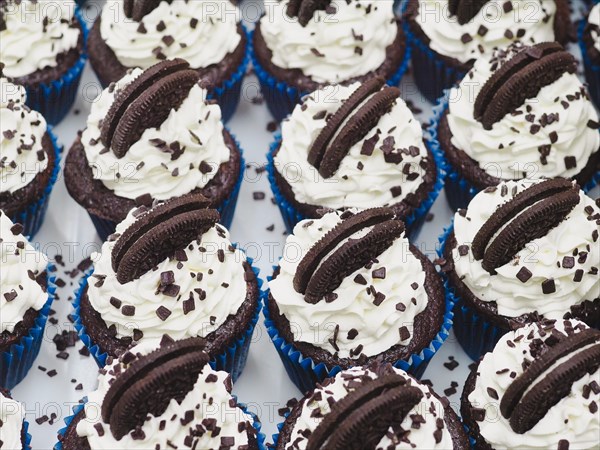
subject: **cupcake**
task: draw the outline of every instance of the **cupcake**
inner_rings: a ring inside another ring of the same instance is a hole
[[[209,88],[209,95],[219,102],[225,122],[233,115],[240,98],[242,83],[249,60],[246,49],[248,42],[245,31],[240,21],[240,11],[230,0],[204,1],[165,0],[159,1],[109,0],[91,29],[89,39],[90,62],[100,81],[104,87],[123,78],[131,68],[147,69],[164,60],[180,58],[186,60],[192,69],[196,70]]]
[[[24,413],[23,406],[18,402],[12,399],[8,391],[0,387],[0,441],[1,447],[10,450],[30,450],[31,437],[27,432],[28,424],[24,419]]]
[[[461,404],[462,418],[468,428],[475,449],[597,449],[600,432],[600,416],[597,411],[600,400],[600,331],[589,328],[577,320],[548,320],[527,325],[502,337],[491,353],[486,354],[471,372],[465,384]]]
[[[451,304],[446,303],[441,280],[430,260],[405,238],[403,222],[395,219],[391,208],[374,208],[363,211],[329,212],[320,219],[302,221],[294,229],[294,233],[287,239],[282,258],[269,284],[269,292],[265,311],[267,329],[292,381],[304,392],[313,388],[315,384],[343,369],[370,363],[378,358],[417,376],[422,374],[430,359],[445,339],[451,324]]]
[[[151,210],[144,207],[132,210],[125,220],[118,225],[116,231],[102,247],[100,253],[92,256],[94,263],[93,274],[83,281],[75,300],[75,323],[81,337],[101,367],[105,364],[107,356],[115,357],[121,354],[134,342],[159,341],[165,333],[178,340],[197,336],[207,339],[206,349],[218,369],[229,371],[235,380],[242,371],[249,348],[252,332],[258,318],[260,289],[256,275],[243,252],[232,245],[228,231],[217,223],[219,215],[216,210],[206,208],[207,200],[199,195],[190,195],[154,206]]]
[[[384,79],[375,77],[363,83],[357,82],[348,86],[330,85],[318,90],[307,96],[282,125],[282,133],[270,149],[268,169],[271,186],[289,232],[303,218],[320,218],[319,211],[325,209],[369,208],[389,205],[398,217],[406,222],[413,235],[417,234],[429,209],[442,187],[441,166],[443,159],[441,153],[435,154],[424,144],[421,126],[402,99],[397,88],[385,86]]]
[[[9,218],[24,225],[24,234],[33,237],[41,226],[47,209],[50,193],[59,172],[59,150],[55,138],[48,128],[44,117],[39,113],[30,109],[25,104],[27,96],[24,87],[9,82],[6,78],[0,78],[0,179],[0,207]]]
[[[449,93],[447,109],[440,105],[434,128],[437,139],[432,140],[432,146],[441,148],[450,164],[445,186],[448,201],[453,209],[465,208],[472,197],[478,192],[506,180],[561,177],[574,179],[588,191],[600,177],[600,140],[598,115],[585,88],[576,75],[576,60],[557,43],[543,43],[531,47],[515,44],[507,49],[496,51],[491,59],[479,59],[466,78]]]
[[[86,59],[85,50],[86,28],[74,1],[70,0],[45,1],[23,0],[5,0],[0,6],[0,72],[14,83],[22,85],[27,89],[27,102],[28,106],[42,113],[50,124],[55,125],[65,117],[74,102]]]
[[[591,8],[587,20],[582,21],[580,28],[579,39],[584,64],[586,79],[591,98],[595,103],[598,108],[600,108],[600,2]]]
[[[398,84],[407,67],[408,52],[404,33],[394,14],[393,2],[368,0],[327,0],[323,1],[291,0],[276,1],[270,0],[265,3],[266,13],[257,24],[252,39],[252,50],[253,64],[269,109],[278,122],[286,117],[300,101],[303,95],[314,91],[323,85],[336,83],[349,84],[376,76],[386,79],[391,86]]]
[[[134,206],[151,205],[153,200],[163,201],[190,193],[200,193],[209,199],[211,207],[219,208],[223,225],[231,226],[244,168],[241,150],[233,137],[222,125],[220,106],[206,99],[207,91],[198,84],[199,75],[182,59],[159,62],[148,70],[135,69],[103,91],[93,104],[87,122],[87,127],[76,140],[67,157],[65,171],[65,182],[72,197],[88,211],[102,239],[114,232],[116,224],[122,221]]]
[[[411,44],[414,79],[422,95],[432,103],[442,95],[444,89],[450,88],[466,74],[472,66],[474,61],[482,57],[490,58],[495,50],[509,46],[512,42],[519,41],[528,44],[555,41],[566,44],[574,33],[573,26],[570,19],[569,0],[557,0],[507,1],[503,0],[476,1],[444,0],[408,0],[406,19]]]
[[[211,369],[208,353],[203,352],[203,340],[196,337],[175,342],[166,335],[159,348],[141,343],[109,364],[99,375],[97,389],[88,395],[86,403],[75,409],[75,414],[66,420],[67,427],[59,432],[59,441],[54,450],[110,450],[119,448],[142,449],[229,449],[264,450],[264,436],[259,434],[260,424],[231,394],[232,384],[228,373]]]
[[[478,359],[481,354],[492,350],[499,338],[514,327],[542,318],[550,319],[577,318],[596,328],[600,328],[600,246],[598,241],[600,226],[600,200],[594,200],[587,196],[571,181],[563,179],[550,179],[539,181],[509,181],[481,192],[472,200],[467,210],[459,210],[454,217],[454,228],[447,231],[443,244],[444,270],[448,279],[448,293],[455,298],[456,306],[454,331],[459,341],[471,358]]]
[[[0,386],[10,390],[25,377],[38,353],[42,342],[45,324],[47,319],[54,291],[54,284],[48,277],[45,256],[35,250],[22,234],[24,228],[19,224],[14,224],[4,212],[0,209],[0,253],[2,264],[0,282]]]
[[[459,419],[446,398],[440,398],[427,386],[418,382],[403,371],[389,364],[377,362],[368,367],[357,367],[345,370],[319,384],[294,405],[280,429],[274,448],[278,450],[290,450],[336,448],[364,450],[413,448],[430,449],[469,449],[469,442]]]

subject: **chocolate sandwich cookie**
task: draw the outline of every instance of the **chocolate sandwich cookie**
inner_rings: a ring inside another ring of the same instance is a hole
[[[377,206],[391,207],[399,218],[406,220],[410,231],[416,234],[430,205],[437,194],[436,185],[438,179],[436,158],[423,142],[422,130],[395,87],[387,87],[383,78],[376,77],[367,81],[346,86],[329,86],[311,93],[294,111],[289,120],[283,123],[281,140],[272,146],[271,184],[289,230],[302,218],[318,218],[321,209],[371,208]],[[314,136],[308,142],[305,136]]]
[[[450,288],[461,308],[455,319],[455,331],[459,341],[473,359],[490,350],[500,337],[513,328],[542,318],[553,319],[576,318],[595,328],[600,327],[600,277],[597,272],[600,265],[599,240],[600,226],[600,205],[584,194],[577,185],[567,179],[548,179],[536,181],[506,182],[477,194],[466,210],[459,210],[454,219],[454,228],[445,241],[443,269],[448,276]]]
[[[600,120],[585,88],[576,75],[576,60],[555,41],[529,46],[517,43],[504,50],[498,50],[489,58],[478,59],[467,77],[451,91],[450,97],[457,100],[449,103],[436,125],[436,137],[432,145],[439,146],[446,156],[451,167],[445,187],[450,206],[454,209],[465,208],[475,193],[506,180],[531,179],[560,177],[574,179],[582,186],[586,186],[600,169]]]
[[[186,60],[202,79],[210,93],[214,96],[223,109],[224,120],[228,120],[233,114],[239,100],[241,85],[247,61],[246,51],[247,41],[246,34],[239,20],[239,11],[233,2],[224,0],[214,3],[212,8],[202,1],[192,2],[161,0],[142,0],[114,1],[108,2],[90,31],[88,43],[91,64],[101,83],[105,87],[125,76],[128,70],[137,67],[147,69],[161,61],[179,58]]]
[[[301,100],[302,96],[329,84],[338,83],[348,85],[358,82],[365,82],[374,76],[379,76],[394,85],[398,83],[405,70],[406,37],[399,22],[394,16],[393,2],[385,2],[349,0],[286,0],[270,6],[255,28],[252,45],[253,57],[257,73],[267,105],[278,122],[285,118]],[[356,28],[356,23],[362,23],[361,29]]]
[[[376,362],[368,366],[351,368],[323,381],[294,405],[281,428],[275,444],[276,450],[287,450],[354,449],[358,450],[395,449],[408,443],[417,448],[447,448],[461,449],[468,448],[468,440],[456,415],[448,403],[439,398],[430,388],[420,384],[404,372],[387,363]],[[426,409],[430,414],[423,414]]]
[[[88,401],[74,417],[67,428],[60,433],[59,440],[63,450],[80,449],[98,450],[114,448],[118,445],[141,449],[161,447],[165,441],[170,447],[184,448],[244,448],[250,450],[259,448],[259,436],[256,428],[257,420],[238,405],[236,399],[230,395],[232,384],[228,373],[213,370],[208,363],[210,358],[204,350],[204,341],[196,337],[175,342],[166,334],[158,347],[142,344],[125,353],[99,374],[98,388],[88,396]],[[219,414],[212,413],[218,407]]]
[[[404,17],[412,34],[412,61],[415,73],[415,81],[422,94],[433,103],[443,96],[443,91],[450,88],[463,77],[473,66],[474,61],[481,57],[488,58],[499,48],[505,48],[517,41],[533,44],[545,42],[557,41],[564,45],[575,38],[574,27],[570,18],[570,6],[568,0],[537,0],[535,7],[527,2],[472,0],[451,0],[442,2],[435,0],[409,0],[404,11]]]
[[[117,83],[104,90],[99,101],[95,102],[85,130],[74,143],[66,161],[65,176],[68,191],[77,202],[87,209],[102,239],[112,233],[116,224],[125,218],[129,210],[136,206],[152,204],[154,200],[163,201],[191,193],[203,194],[209,201],[211,207],[220,209],[224,225],[231,225],[243,169],[241,151],[233,138],[222,125],[220,108],[212,101],[206,101],[206,90],[199,85],[199,75],[182,59],[162,61],[144,71],[136,69]]]
[[[497,344],[491,353],[486,354],[469,375],[462,395],[461,414],[477,449],[512,448],[528,447],[534,440],[539,448],[595,448],[600,427],[598,420],[598,406],[600,402],[600,331],[589,328],[577,320],[547,320],[527,325],[504,336]],[[566,411],[578,411],[572,415]],[[488,420],[493,413],[494,420]]]
[[[218,224],[219,215],[216,210],[207,208],[209,201],[196,193],[150,207],[143,207],[132,211],[125,221],[118,225],[116,234],[103,244],[101,253],[95,261],[93,273],[82,286],[76,303],[77,325],[98,362],[103,365],[107,357],[115,357],[123,353],[134,342],[159,341],[165,332],[174,338],[201,337],[206,340],[205,350],[213,359],[218,358],[217,366],[232,373],[234,380],[242,371],[249,346],[249,338],[255,325],[258,308],[259,287],[256,277],[244,254],[232,245],[227,230]]]
[[[368,363],[379,358],[401,365],[437,339],[444,326],[444,299],[440,279],[428,259],[409,243],[405,236],[403,223],[395,217],[391,208],[378,208],[362,211],[328,212],[321,219],[301,221],[294,229],[294,236],[287,241],[282,262],[275,272],[269,286],[267,326],[289,371],[305,373],[292,379],[302,390],[311,389],[315,383],[324,379],[323,374],[294,367],[294,363],[280,345],[302,354],[303,359],[310,358],[312,367],[324,364],[328,372],[335,367],[347,368]],[[407,364],[417,375],[421,369]],[[405,325],[410,322],[414,326],[410,329]]]

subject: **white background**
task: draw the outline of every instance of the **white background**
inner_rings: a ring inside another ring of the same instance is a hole
[[[56,358],[57,351],[52,339],[56,333],[74,328],[66,316],[72,311],[70,302],[79,280],[64,273],[73,269],[82,260],[100,247],[100,242],[86,212],[69,197],[61,176],[54,189],[45,223],[34,240],[50,258],[61,253],[66,267],[59,267],[58,276],[66,281],[66,286],[58,291],[58,299],[53,306],[58,325],[48,324],[42,350],[31,371],[24,381],[13,390],[13,397],[24,403],[30,428],[33,449],[51,449],[55,443],[57,430],[63,427],[63,419],[70,414],[70,408],[95,387],[98,368],[93,359],[79,354],[82,342],[68,350],[70,356],[66,361]],[[265,128],[272,119],[265,106],[252,103],[258,94],[257,79],[252,75],[247,77],[244,87],[242,100],[235,115],[228,125],[240,142],[247,162],[251,167],[247,170],[231,231],[232,238],[253,257],[263,279],[270,274],[281,253],[285,239],[284,226],[277,207],[273,205],[266,173],[257,174],[255,169],[266,164],[266,154],[274,136]],[[246,369],[234,387],[234,393],[260,417],[268,443],[282,419],[277,412],[291,397],[298,397],[300,393],[288,378],[281,362],[264,328],[262,314],[255,332]],[[424,376],[432,381],[435,389],[441,395],[454,382],[458,383],[457,393],[448,397],[452,404],[458,408],[460,393],[471,362],[451,335],[439,352],[435,355]],[[98,93],[98,83],[88,63],[81,83],[80,94],[69,115],[55,130],[66,151],[75,139],[77,131],[83,129],[91,106],[90,100]],[[431,258],[435,258],[437,238],[452,219],[443,191],[432,209],[434,220],[426,224],[416,244]],[[431,106],[419,96],[410,76],[406,76],[402,86],[403,98],[412,100],[423,112],[416,116],[426,124],[431,116]],[[246,0],[242,7],[245,18],[257,17],[258,0]],[[442,365],[448,361],[451,355],[461,364],[452,372]],[[51,417],[53,413],[57,416],[52,425],[48,422],[37,424],[36,419],[45,415]],[[260,202],[253,199],[253,192],[266,192],[266,198]],[[58,374],[51,378],[37,366],[56,370]],[[83,383],[83,390],[77,391],[74,386]],[[272,232],[266,230],[271,225],[276,226]]]

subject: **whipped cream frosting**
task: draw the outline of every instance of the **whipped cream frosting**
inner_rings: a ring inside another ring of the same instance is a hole
[[[294,18],[289,17],[286,12],[289,1],[265,0],[266,15],[260,20],[260,29],[266,43],[272,54],[272,61],[275,65],[285,69],[299,69],[317,83],[332,83],[344,81],[364,75],[379,68],[386,59],[386,49],[395,41],[398,31],[393,9],[393,2],[377,0],[332,0],[328,11],[319,10],[314,13],[312,20],[304,27]]]
[[[24,414],[23,407],[20,403],[6,396],[0,390],[0,448],[8,450],[20,450],[23,448],[22,439]]]
[[[306,97],[301,105],[297,105],[289,119],[283,122],[281,147],[274,159],[276,169],[290,185],[298,202],[335,209],[353,207],[364,209],[372,207],[389,205],[401,202],[410,194],[415,192],[423,182],[428,154],[424,144],[421,126],[404,101],[400,97],[389,112],[381,117],[377,125],[361,140],[352,147],[342,161],[339,168],[331,178],[323,179],[317,169],[310,164],[307,159],[311,146],[327,123],[326,118],[335,113],[361,84],[355,83],[349,86],[331,85],[318,90]],[[364,149],[373,139],[378,139],[370,156]]]
[[[13,193],[23,188],[31,183],[39,173],[43,172],[48,167],[48,157],[42,145],[42,141],[47,129],[46,122],[41,114],[31,110],[25,105],[26,93],[23,87],[10,82],[5,78],[0,78],[0,192],[6,192]]]
[[[85,418],[78,423],[76,431],[79,436],[86,438],[91,448],[95,450],[109,450],[136,449],[140,450],[178,448],[214,449],[224,448],[222,438],[226,437],[235,439],[232,448],[248,445],[248,433],[253,433],[253,418],[241,410],[231,394],[231,382],[227,372],[213,370],[208,363],[200,373],[193,388],[180,403],[173,399],[163,414],[157,417],[150,415],[139,431],[133,431],[117,441],[110,430],[110,425],[102,421],[101,410],[103,401],[118,373],[128,369],[142,355],[147,355],[157,347],[141,343],[130,351],[138,356],[126,364],[117,359],[98,375],[98,388],[88,395],[88,402],[84,405]],[[205,433],[194,433],[197,428]],[[211,427],[210,422],[215,422],[216,428]],[[184,427],[182,421],[187,423]]]
[[[594,43],[594,47],[600,52],[600,3],[593,6],[589,14],[588,19],[588,24],[595,26],[591,30],[591,34]]]
[[[139,22],[126,18],[124,11],[124,2],[120,0],[109,0],[102,10],[100,31],[102,37],[113,51],[121,64],[126,67],[138,67],[145,69],[165,59],[181,58],[187,60],[192,68],[201,69],[221,62],[227,54],[234,51],[242,40],[236,26],[240,20],[240,13],[237,7],[228,0],[185,0],[161,1],[155,9],[148,14]]]
[[[187,97],[178,109],[172,109],[167,119],[157,128],[147,128],[139,140],[133,144],[123,158],[117,158],[114,152],[106,148],[100,139],[102,122],[119,92],[142,73],[142,69],[134,69],[115,84],[110,86],[103,91],[93,104],[87,122],[87,127],[81,138],[89,165],[92,169],[94,178],[102,181],[104,185],[118,196],[133,199],[148,193],[156,200],[163,200],[184,195],[196,189],[205,187],[218,171],[221,164],[230,160],[230,151],[224,140],[220,106],[206,101],[206,90],[197,85],[192,88]]]
[[[144,332],[141,341],[159,341],[165,333],[177,340],[196,336],[205,337],[220,327],[231,314],[235,314],[245,299],[247,290],[243,264],[247,259],[241,250],[233,248],[228,231],[218,223],[201,236],[201,241],[194,241],[175,259],[166,259],[159,263],[156,268],[125,284],[119,283],[112,268],[112,250],[118,239],[104,242],[100,254],[93,253],[94,273],[88,280],[88,295],[91,305],[99,313],[108,327],[115,325],[118,338],[134,336],[134,329]],[[115,237],[124,232],[135,220],[134,215],[141,213],[133,209],[125,220],[117,225]],[[159,291],[162,277],[170,277],[172,282],[168,288]]]
[[[600,369],[592,373],[582,373],[582,377],[573,384],[570,394],[562,399],[530,430],[523,434],[518,434],[513,431],[508,420],[500,412],[499,407],[502,397],[515,378],[524,372],[523,361],[533,361],[532,348],[539,348],[540,342],[544,342],[552,335],[550,330],[543,331],[543,326],[534,323],[507,334],[502,337],[492,352],[486,354],[478,366],[475,389],[469,394],[468,399],[472,406],[485,409],[485,420],[478,422],[481,434],[495,450],[514,449],[547,449],[566,448],[559,445],[560,440],[566,440],[570,449],[597,449],[600,432],[600,416],[597,412],[597,408],[600,404],[600,391],[589,388],[594,382],[596,387],[600,382]],[[569,335],[580,332],[587,327],[581,322],[574,320],[566,321],[558,320],[554,325],[555,329],[565,334],[565,330],[569,328]],[[596,413],[592,412],[595,403]],[[563,358],[558,364],[565,362]],[[492,397],[497,393],[497,399]]]
[[[4,76],[12,78],[25,76],[47,67],[57,67],[57,56],[70,50],[76,48],[80,34],[80,30],[74,18],[76,3],[72,0],[22,0],[18,2],[11,0],[2,6],[6,29],[0,32],[0,60],[4,65],[3,72]]]
[[[421,390],[424,395],[419,403],[412,408],[400,425],[407,432],[402,435],[402,443],[396,435],[391,426],[388,432],[377,445],[376,449],[396,450],[416,448],[427,449],[453,449],[452,438],[444,421],[444,408],[440,400],[434,396],[428,387],[419,383],[403,371],[399,369],[393,368],[394,372],[404,378],[407,382],[407,386],[414,386]],[[298,450],[305,449],[308,441],[306,437],[316,429],[319,424],[331,411],[331,403],[340,401],[356,388],[355,384],[367,378],[374,380],[378,378],[377,373],[369,368],[355,367],[339,373],[327,383],[319,384],[303,403],[301,413],[294,425],[289,441],[284,450]],[[424,419],[417,426],[413,426],[413,418],[417,415]],[[438,437],[436,432],[440,423],[442,424],[441,433]]]
[[[293,279],[303,256],[328,232],[341,222],[340,212],[331,212],[316,220],[304,220],[297,224],[292,235],[287,238],[280,264],[280,272],[276,278],[269,282],[270,291],[281,312],[288,320],[295,340],[310,343],[342,358],[358,359],[361,355],[374,356],[386,351],[395,345],[408,345],[412,339],[412,327],[415,317],[427,308],[428,296],[424,287],[425,273],[419,260],[410,252],[408,239],[403,235],[378,257],[369,269],[364,267],[347,276],[333,292],[338,297],[329,303],[323,300],[316,304],[306,303],[303,294],[296,292],[293,286]],[[372,226],[352,235],[349,239],[356,239],[365,235]],[[385,275],[383,279],[374,276],[372,272],[385,267]],[[378,306],[374,303],[376,292],[386,297]],[[408,333],[407,338],[401,338],[399,330],[405,326]],[[358,275],[363,276],[367,284],[357,283],[354,279]],[[370,289],[373,285],[375,293]],[[337,349],[331,343],[336,343]]]
[[[494,212],[518,193],[539,181],[522,180],[502,183],[498,188],[480,192],[471,202],[464,216],[459,211],[454,218],[454,230],[457,246],[452,253],[456,273],[477,298],[485,302],[496,302],[499,315],[513,317],[536,311],[548,319],[561,319],[573,305],[598,298],[600,291],[600,277],[597,272],[600,265],[600,248],[598,237],[600,227],[596,221],[600,215],[600,206],[580,190],[580,202],[560,225],[549,231],[544,237],[531,241],[508,263],[496,269],[497,275],[492,275],[482,268],[482,261],[475,260],[470,245],[479,230]],[[544,294],[541,286],[546,280],[554,280],[555,292]],[[531,278],[523,282],[516,276],[523,267],[531,272]],[[467,245],[468,253],[462,257],[458,251],[458,247]]]
[[[430,48],[439,54],[466,63],[482,56],[490,56],[495,49],[504,48],[513,42],[519,40],[527,44],[555,41],[554,25],[557,9],[555,0],[520,0],[516,1],[496,0],[489,0],[472,20],[463,25],[459,24],[456,16],[450,14],[448,1],[432,0],[418,0],[419,6],[415,19],[425,34],[430,40]]]
[[[26,312],[30,309],[40,310],[48,300],[48,296],[35,279],[46,270],[47,261],[45,256],[34,248],[21,233],[23,226],[15,225],[0,209],[0,250],[2,273],[0,280],[0,332],[12,333],[16,325],[22,321]]]
[[[499,179],[510,179],[552,177],[574,177],[585,167],[591,155],[600,149],[600,135],[597,128],[598,115],[577,75],[566,73],[553,83],[542,88],[535,98],[528,99],[513,113],[506,115],[488,131],[474,116],[474,105],[478,94],[497,68],[515,55],[524,46],[516,45],[505,51],[496,52],[491,59],[478,59],[473,68],[458,86],[451,90],[449,100],[448,122],[452,135],[452,144],[477,162],[486,173]]]

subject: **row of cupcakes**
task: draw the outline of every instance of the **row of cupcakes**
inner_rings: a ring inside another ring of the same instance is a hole
[[[575,38],[568,0],[540,0],[521,2],[493,0],[481,2],[406,0],[403,23],[394,15],[393,1],[374,2],[329,0],[321,2],[295,0],[265,1],[265,13],[251,34],[244,29],[239,8],[230,1],[204,2],[132,0],[107,2],[89,31],[80,11],[72,0],[51,4],[26,0],[20,2],[10,1],[2,3],[2,48],[0,58],[5,76],[28,89],[30,106],[42,112],[51,124],[59,123],[74,102],[87,54],[102,86],[118,81],[132,68],[146,69],[165,59],[183,58],[204,80],[211,96],[221,105],[225,122],[233,115],[240,97],[242,83],[250,57],[269,108],[278,121],[284,119],[305,95],[329,83],[349,84],[379,75],[391,85],[398,85],[412,58],[415,81],[425,97],[433,102],[468,73],[477,58],[491,58],[494,51],[519,41],[527,45],[556,41],[564,45]],[[589,13],[589,21],[582,23],[579,35],[590,90],[595,102],[599,101],[600,58],[598,25],[599,7],[595,6]],[[24,32],[32,45],[21,45]]]

